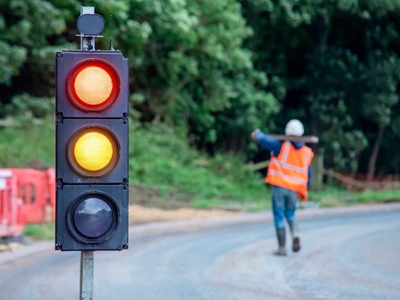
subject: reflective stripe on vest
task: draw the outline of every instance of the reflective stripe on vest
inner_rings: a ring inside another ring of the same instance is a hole
[[[308,170],[313,157],[314,156],[312,151],[309,147],[305,146],[297,150],[289,141],[285,141],[282,146],[280,154],[276,157],[271,158],[266,179],[267,183],[289,189],[297,192],[304,196],[307,196]]]

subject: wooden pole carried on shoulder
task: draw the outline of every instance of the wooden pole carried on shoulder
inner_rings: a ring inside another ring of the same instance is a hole
[[[294,136],[282,135],[268,134],[278,140],[285,140],[295,142],[313,143],[315,144],[319,142],[319,138],[316,136]]]

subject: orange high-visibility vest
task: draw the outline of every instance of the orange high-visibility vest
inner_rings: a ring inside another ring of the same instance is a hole
[[[307,185],[308,181],[308,170],[314,155],[310,147],[304,146],[297,150],[290,141],[285,141],[282,145],[280,153],[277,157],[272,156],[269,164],[266,178],[266,182],[271,185],[282,187],[296,192],[301,196],[307,198],[308,193],[308,189]]]

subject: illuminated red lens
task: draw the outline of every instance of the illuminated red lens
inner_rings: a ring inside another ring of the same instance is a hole
[[[120,81],[117,72],[108,63],[96,60],[90,60],[81,63],[74,68],[70,74],[67,81],[67,90],[70,100],[79,108],[86,111],[100,111],[110,106],[116,99],[120,91]]]

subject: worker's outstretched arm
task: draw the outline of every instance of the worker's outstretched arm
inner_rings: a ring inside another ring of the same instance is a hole
[[[252,139],[264,148],[272,152],[274,156],[278,156],[282,145],[282,141],[278,140],[275,138],[262,132],[260,129],[255,129],[251,134]]]

